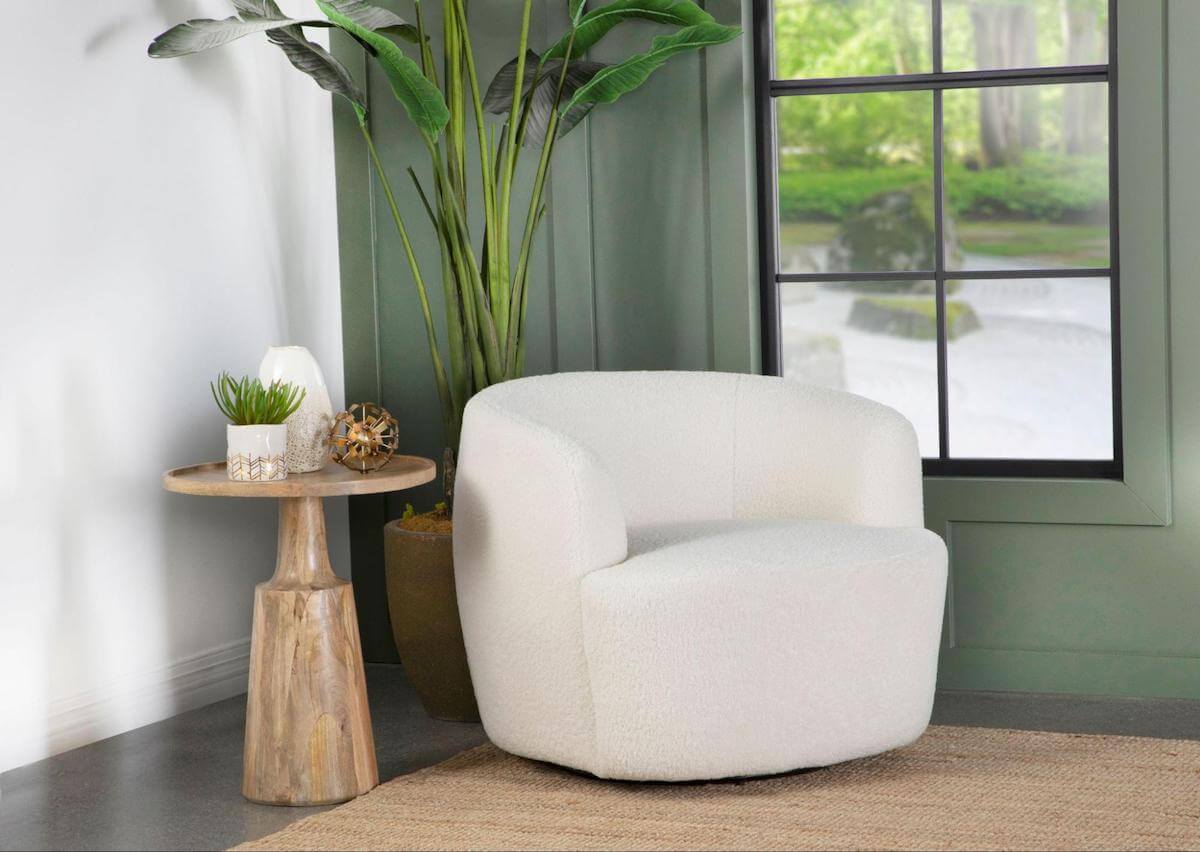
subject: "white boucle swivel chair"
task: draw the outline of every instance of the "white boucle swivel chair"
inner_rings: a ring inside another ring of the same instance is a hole
[[[892,409],[857,396],[768,377],[714,373],[648,372],[561,374],[506,382],[476,394],[465,410],[454,510],[454,552],[457,592],[471,673],[486,733],[501,749],[610,778],[676,781],[776,773],[867,756],[910,743],[925,730],[931,711],[946,581],[946,550],[941,538],[923,528],[921,467],[915,434],[907,420]]]

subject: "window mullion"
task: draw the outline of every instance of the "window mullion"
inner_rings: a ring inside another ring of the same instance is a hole
[[[914,90],[1028,86],[1098,82],[1108,82],[1111,68],[1107,65],[1047,67],[1024,69],[1003,69],[836,78],[768,79],[768,89],[772,97],[836,93],[849,94],[879,91],[910,91]]]
[[[935,313],[937,342],[937,374],[939,441],[939,458],[949,459],[948,369],[947,364],[947,331],[945,283],[946,279],[944,240],[944,156],[943,133],[943,91],[935,90],[933,94],[933,133],[934,205]],[[939,11],[941,5],[935,0],[935,12]]]

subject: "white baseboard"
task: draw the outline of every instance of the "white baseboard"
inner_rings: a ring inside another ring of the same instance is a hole
[[[43,748],[27,750],[15,765],[22,765],[119,734],[245,692],[249,665],[249,639],[241,639],[194,655],[159,669],[122,678],[114,683],[50,703]]]

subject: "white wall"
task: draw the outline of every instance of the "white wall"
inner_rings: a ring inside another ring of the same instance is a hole
[[[231,15],[221,0],[126,0],[118,3],[30,3],[7,8],[0,107],[0,586],[0,771],[244,691],[252,589],[273,569],[275,508],[267,502],[166,495],[158,482],[164,468],[224,456],[224,427],[206,384],[220,369],[253,373],[268,344],[306,344],[324,368],[336,407],[343,401],[330,99],[259,35],[186,60],[150,60],[144,50],[153,36],[182,19]],[[345,503],[326,502],[334,567],[348,571],[349,551]]]

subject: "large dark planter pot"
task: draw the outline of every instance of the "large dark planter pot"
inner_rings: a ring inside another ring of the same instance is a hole
[[[384,527],[386,578],[390,616],[396,647],[407,674],[429,715],[438,719],[453,721],[480,721],[468,667],[455,590],[451,534],[403,530],[397,520]]]

